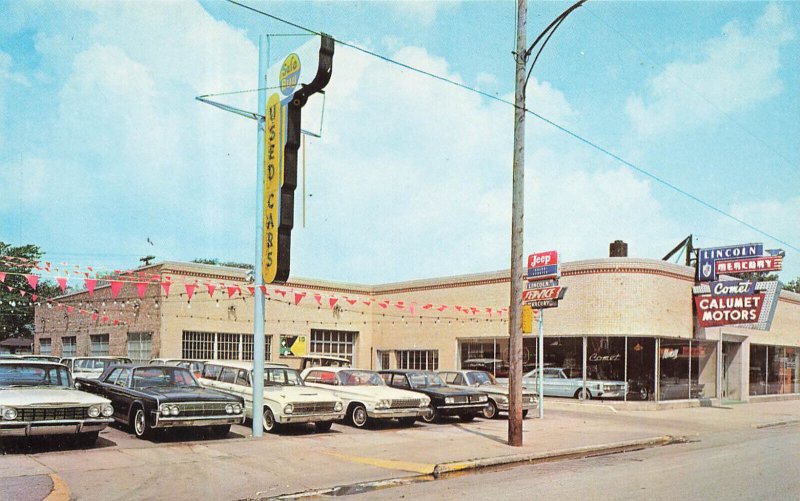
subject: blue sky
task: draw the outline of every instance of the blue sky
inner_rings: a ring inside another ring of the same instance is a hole
[[[303,34],[299,30],[223,1],[73,2],[0,1],[0,218],[0,240],[16,245],[36,243],[51,261],[113,269],[134,267],[146,253],[165,261],[204,258],[252,262],[254,253],[256,123],[196,102],[197,95],[256,88],[258,33]],[[625,239],[631,256],[659,258],[690,233],[701,248],[755,241],[786,250],[784,281],[800,276],[800,145],[800,2],[604,2],[591,0],[567,19],[545,49],[528,87],[528,107],[590,141],[786,243],[782,244],[711,210],[529,115],[526,123],[525,253],[558,248],[566,261],[607,256],[609,241]],[[299,187],[292,253],[292,276],[373,283],[497,270],[509,267],[513,109],[508,105],[405,70],[337,44],[332,79],[327,91],[323,138],[307,138],[306,223],[303,228]],[[513,100],[515,2],[439,2],[251,1],[246,4],[507,100]],[[569,4],[561,2],[529,2],[528,42]],[[274,37],[273,54],[284,54],[308,37]],[[217,98],[255,111],[256,93]]]

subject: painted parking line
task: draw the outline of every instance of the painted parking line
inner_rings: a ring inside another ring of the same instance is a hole
[[[436,464],[410,462],[369,457],[354,456],[333,452],[325,452],[329,455],[352,462],[393,470],[405,471],[422,474],[433,474]]]
[[[43,501],[70,501],[70,491],[65,481],[58,475],[54,473],[49,474],[52,481],[53,487],[51,492]]]

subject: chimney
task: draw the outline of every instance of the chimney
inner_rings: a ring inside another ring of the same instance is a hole
[[[628,244],[621,240],[616,240],[610,244],[609,251],[609,257],[627,257],[628,253]]]

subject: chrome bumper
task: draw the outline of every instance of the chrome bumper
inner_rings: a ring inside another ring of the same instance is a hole
[[[420,417],[425,414],[427,407],[420,408],[385,409],[366,410],[369,418],[384,419]]]
[[[156,415],[154,428],[187,427],[199,427],[219,425],[238,424],[244,423],[245,419],[244,413],[235,415],[199,416],[162,416],[158,413],[153,413]]]
[[[114,421],[113,418],[98,418],[94,419],[74,420],[52,420],[27,422],[21,421],[10,421],[0,422],[0,436],[27,436],[56,435],[77,434],[101,431]]]
[[[537,400],[532,402],[523,402],[522,407],[523,410],[529,410],[534,409],[538,404]],[[498,410],[499,411],[507,412],[509,408],[509,403],[507,402],[503,404],[496,403]]]
[[[442,415],[453,415],[470,411],[476,413],[481,412],[485,408],[489,401],[484,402],[465,404],[449,404],[436,407],[438,412]]]
[[[296,415],[292,414],[276,417],[276,421],[282,424],[296,423],[322,422],[343,420],[345,417],[345,411],[340,412],[313,414],[304,414]]]

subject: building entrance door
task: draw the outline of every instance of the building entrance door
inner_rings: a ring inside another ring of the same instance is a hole
[[[723,341],[722,346],[722,379],[721,383],[722,393],[723,400],[741,401],[742,397],[741,387],[742,383],[741,370],[741,343]]]

